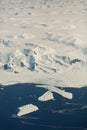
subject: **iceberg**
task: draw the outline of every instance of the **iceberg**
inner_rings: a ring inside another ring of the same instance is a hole
[[[47,91],[47,92],[43,94],[43,95],[38,98],[39,101],[43,101],[44,103],[44,101],[53,100],[54,98],[53,93],[49,91]]]
[[[32,104],[28,104],[23,106],[22,106],[18,108],[19,110],[19,112],[17,114],[18,117],[20,117],[27,114],[34,112],[40,109],[36,106]]]

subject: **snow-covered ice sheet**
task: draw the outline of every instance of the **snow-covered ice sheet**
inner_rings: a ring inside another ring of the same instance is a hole
[[[83,2],[76,0],[64,0],[60,1],[54,0],[42,2],[42,0],[35,1],[37,0],[28,1],[20,0],[21,1],[13,0],[0,0],[0,13],[1,11],[0,18],[0,84],[6,85],[10,84],[21,83],[35,83],[46,84],[50,86],[74,87],[80,87],[87,86],[87,28],[87,0],[83,0]]]

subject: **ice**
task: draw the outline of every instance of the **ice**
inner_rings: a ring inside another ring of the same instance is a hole
[[[53,100],[54,98],[53,93],[49,91],[47,91],[47,92],[43,94],[43,95],[38,98],[39,101],[43,101],[44,103],[44,101]]]
[[[37,87],[41,87],[47,89],[51,92],[54,92],[62,96],[63,97],[68,99],[72,99],[73,98],[73,94],[71,92],[67,92],[64,90],[62,90],[54,86],[42,85],[37,85]],[[44,95],[42,95],[41,99],[43,99]],[[47,95],[46,93],[45,97]],[[47,99],[49,97],[48,95]]]
[[[36,106],[32,104],[27,104],[29,105],[25,105],[18,108],[19,110],[19,112],[17,114],[18,117],[20,117],[27,114],[34,112],[40,109]]]

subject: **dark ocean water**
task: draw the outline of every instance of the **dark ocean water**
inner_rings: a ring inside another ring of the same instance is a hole
[[[61,96],[55,93],[54,94],[55,100],[48,101],[46,102],[42,102],[38,101],[38,97],[45,93],[47,90],[43,88],[40,88],[36,87],[36,84],[17,84],[15,85],[11,85],[6,87],[2,86],[0,86],[0,130],[7,130],[5,129],[12,130],[87,130],[87,87],[79,88],[81,89],[69,88],[65,88],[66,91],[74,93],[73,94],[73,99],[71,100],[64,98]],[[23,116],[19,118],[19,117],[16,116],[18,112],[18,107],[28,104],[30,104],[31,103],[39,107],[40,110]]]

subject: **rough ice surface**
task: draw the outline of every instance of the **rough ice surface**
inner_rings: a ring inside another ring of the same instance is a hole
[[[22,0],[18,1],[19,0],[0,0],[0,13],[1,11],[0,18],[0,84],[6,85],[10,84],[21,83],[30,83],[30,82],[43,84],[47,84],[50,86],[75,87],[87,86],[87,28],[87,0],[83,0],[82,2],[78,0],[49,0],[45,1],[39,0],[26,1]]]
[[[18,117],[20,117],[27,114],[34,112],[40,109],[36,106],[32,104],[27,104],[29,105],[25,105],[18,108],[19,110],[19,112],[17,114]]]

